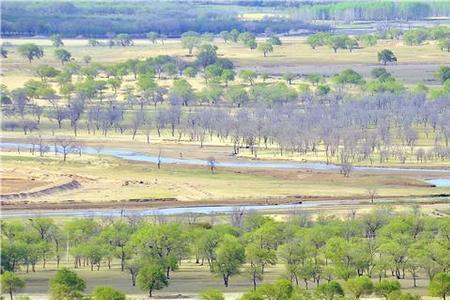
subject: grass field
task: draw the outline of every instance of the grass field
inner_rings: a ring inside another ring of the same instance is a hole
[[[36,178],[30,186],[24,185],[23,191],[28,190],[41,181],[54,182],[62,178],[79,180],[81,188],[43,196],[30,201],[63,202],[72,202],[125,201],[145,199],[175,198],[183,202],[206,200],[219,203],[255,201],[263,199],[290,197],[349,198],[367,198],[367,188],[375,188],[379,197],[389,197],[422,196],[445,193],[447,188],[432,188],[421,180],[421,176],[412,172],[391,176],[387,173],[373,173],[355,172],[348,179],[336,172],[280,171],[219,168],[213,176],[207,167],[164,165],[159,171],[154,164],[124,161],[118,159],[85,155],[80,156],[74,155],[70,156],[65,164],[60,157],[49,154],[42,158],[23,152],[19,155],[15,152],[3,152],[1,157],[2,161],[2,176],[11,178]],[[3,192],[12,191],[16,184],[15,180],[4,181]]]
[[[197,293],[210,288],[220,289],[224,292],[227,299],[234,299],[243,293],[242,292],[251,288],[251,283],[246,274],[242,274],[232,277],[228,288],[224,288],[221,279],[210,273],[206,265],[202,266],[192,261],[183,261],[178,271],[172,273],[172,278],[169,286],[160,291],[155,292],[155,298],[160,299],[197,298]],[[86,292],[91,292],[95,287],[102,286],[113,286],[136,299],[148,299],[148,297],[136,287],[131,286],[130,275],[126,272],[120,272],[120,266],[116,263],[112,264],[112,269],[108,270],[104,265],[100,271],[90,271],[88,267],[75,270],[87,283],[87,288]],[[27,282],[27,287],[20,294],[33,296],[34,300],[47,299],[48,284],[49,278],[55,274],[56,267],[54,263],[49,263],[46,269],[42,269],[42,266],[37,266],[36,273],[32,273],[18,272]],[[428,280],[422,276],[418,279],[418,288],[412,288],[412,280],[408,278],[401,280],[403,290],[420,295],[427,295],[427,290]],[[283,265],[279,264],[272,267],[267,267],[264,278],[264,282],[272,282],[284,275],[285,271]],[[423,299],[438,299],[424,296]],[[381,299],[379,298],[369,297],[364,299]]]
[[[438,84],[433,75],[440,65],[450,63],[450,57],[447,52],[442,52],[432,41],[419,46],[406,46],[400,41],[381,41],[374,47],[356,49],[351,53],[346,50],[341,50],[335,53],[329,47],[322,47],[312,50],[303,37],[286,37],[282,39],[283,45],[275,47],[274,52],[265,57],[258,50],[251,50],[239,44],[233,43],[225,43],[217,38],[214,43],[219,47],[218,55],[232,60],[238,69],[252,69],[275,76],[279,76],[287,72],[299,74],[319,73],[330,76],[347,68],[351,68],[369,78],[371,69],[378,66],[377,59],[377,53],[381,50],[387,48],[392,49],[398,58],[399,63],[387,67],[388,71],[408,84],[416,84],[419,80],[431,85]],[[2,59],[2,74],[1,81],[11,89],[21,86],[25,82],[33,77],[35,68],[40,64],[61,65],[53,56],[54,47],[52,47],[50,41],[45,39],[2,39],[3,43],[13,45],[6,48],[10,51],[8,59]],[[180,40],[173,39],[154,45],[146,40],[136,40],[134,47],[87,47],[87,40],[81,39],[64,39],[65,47],[77,61],[81,61],[85,55],[91,56],[93,62],[104,64],[121,62],[131,58],[145,58],[160,55],[169,55],[181,57],[191,61],[195,58],[187,56],[187,50],[182,48]],[[28,63],[26,59],[20,57],[15,49],[15,45],[32,42],[42,46],[44,50],[45,56],[37,62]],[[192,80],[194,86],[198,87],[202,86],[202,80],[197,78]]]

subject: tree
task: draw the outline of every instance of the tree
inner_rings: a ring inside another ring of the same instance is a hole
[[[30,63],[34,59],[39,59],[43,57],[44,55],[42,48],[32,43],[27,43],[25,44],[19,45],[17,49],[20,55],[28,59]]]
[[[231,102],[239,107],[250,100],[247,92],[243,86],[239,85],[234,85],[229,87],[226,91],[224,98],[229,101],[231,101]]]
[[[46,81],[47,78],[53,78],[59,75],[60,71],[48,65],[41,65],[37,67],[36,71],[37,75],[41,78],[41,81]]]
[[[375,46],[377,44],[377,40],[378,40],[376,36],[371,34],[367,34],[369,35],[364,35],[360,37],[360,40],[364,46],[368,47]]]
[[[63,63],[70,61],[71,57],[71,53],[68,51],[64,49],[56,49],[54,53],[55,57],[59,60],[60,60],[63,65],[65,64]]]
[[[322,284],[317,287],[316,292],[318,294],[325,300],[332,300],[336,298],[336,297],[345,296],[344,291],[342,287],[338,282],[334,281],[330,281],[330,282]]]
[[[60,151],[63,155],[63,161],[65,162],[68,154],[76,152],[79,146],[77,142],[73,139],[69,137],[60,137],[56,139],[57,150],[55,151]]]
[[[217,46],[207,44],[200,47],[200,51],[197,56],[196,64],[200,67],[204,69],[209,65],[214,64],[217,60]]]
[[[137,278],[137,283],[139,288],[144,291],[148,291],[150,297],[152,297],[152,292],[155,290],[160,290],[168,285],[168,281],[165,273],[163,263],[156,261],[150,262],[145,264],[139,271]]]
[[[378,57],[378,61],[384,65],[385,65],[388,63],[392,63],[397,62],[397,59],[395,55],[392,51],[388,49],[385,49],[380,52],[378,52],[377,57]]]
[[[278,46],[282,45],[282,42],[280,38],[276,36],[272,36],[266,41],[268,42],[272,45],[274,46]]]
[[[256,290],[257,283],[258,279],[260,282],[263,278],[264,269],[266,265],[274,265],[276,262],[276,253],[271,249],[261,247],[251,242],[245,249],[245,256],[248,264],[247,271],[249,273],[253,286],[254,290]]]
[[[383,82],[388,80],[392,78],[392,76],[385,68],[379,67],[380,68],[376,68],[372,69],[371,74],[372,77],[379,80]]]
[[[440,50],[441,48],[441,51],[445,51],[450,52],[450,38],[445,38],[440,40],[439,39],[438,46]]]
[[[156,32],[150,32],[148,33],[147,34],[147,38],[154,44],[156,44],[158,39],[159,39],[159,34]]]
[[[243,32],[238,35],[238,40],[245,45],[251,49],[253,49],[253,45],[256,44],[256,38],[254,34],[250,32]]]
[[[372,293],[373,289],[373,284],[371,280],[367,277],[366,276],[362,276],[360,277],[354,277],[349,279],[346,283],[346,285],[349,291],[358,299],[363,295],[368,295]]]
[[[446,296],[450,294],[450,272],[439,272],[434,275],[430,282],[429,287],[429,291],[432,296],[435,296],[440,297],[445,300]]]
[[[64,45],[63,41],[62,43],[62,39],[61,35],[57,34],[54,34],[49,37],[49,38],[55,48],[56,46],[57,48]]]
[[[443,83],[450,79],[450,67],[446,66],[440,66],[440,67],[436,73],[435,72],[435,77]]]
[[[310,45],[312,49],[316,49],[316,47],[321,46],[322,46],[328,43],[328,41],[331,37],[330,33],[320,32],[308,36],[306,42]]]
[[[228,87],[228,85],[229,81],[233,81],[235,78],[235,72],[232,70],[228,69],[224,69],[222,72],[221,76],[220,74],[220,79],[225,82],[225,86]]]
[[[88,45],[92,47],[96,47],[101,45],[99,41],[94,39],[89,39],[88,41]]]
[[[359,47],[359,45],[356,39],[354,38],[348,37],[345,42],[345,48],[347,48],[351,53],[352,51],[352,50]]]
[[[123,293],[117,290],[110,287],[96,287],[92,294],[91,300],[126,300],[126,295]]]
[[[273,47],[271,43],[269,42],[262,42],[260,43],[259,43],[257,48],[261,53],[262,51],[265,58],[267,55],[267,53],[269,53],[273,52]]]
[[[380,295],[388,299],[388,295],[394,292],[399,291],[400,291],[401,285],[400,287],[400,282],[397,280],[391,280],[385,279],[375,283],[374,288],[374,292],[378,295]]]
[[[2,58],[7,58],[8,56],[8,50],[6,49],[2,46],[1,48],[0,46],[0,54]]]
[[[287,81],[286,82],[290,85],[291,85],[293,80],[297,77],[297,75],[293,73],[286,73],[283,75],[283,79]]]
[[[115,36],[114,39],[117,43],[123,47],[133,46],[133,41],[130,36],[129,34],[122,33]]]
[[[369,197],[371,201],[371,203],[374,203],[374,200],[378,193],[377,189],[375,188],[367,188],[367,190],[366,190]]]
[[[239,74],[239,78],[243,80],[244,81],[246,81],[252,85],[254,84],[254,80],[256,79],[258,75],[256,71],[250,70],[241,70]]]
[[[225,300],[225,298],[222,291],[215,289],[210,289],[200,293],[200,295],[199,295],[201,300]]]
[[[220,35],[220,36],[224,41],[224,43],[226,43],[231,40],[232,40],[232,36],[231,36],[230,32],[226,31],[221,31],[219,35]]]
[[[244,262],[245,258],[245,250],[241,243],[240,243],[238,239],[230,235],[226,235],[215,251],[216,255],[216,260],[213,266],[213,271],[218,274],[222,276],[225,287],[228,287],[230,277],[234,275],[239,274],[240,268]]]
[[[1,289],[2,293],[7,293],[10,295],[10,299],[12,300],[13,298],[13,294],[25,287],[25,281],[19,277],[14,273],[9,271],[5,271],[1,276]]]
[[[336,83],[344,85],[344,84],[361,85],[365,83],[364,79],[363,79],[362,75],[351,69],[347,69],[334,78]]]
[[[55,276],[50,280],[50,298],[53,300],[78,299],[82,299],[82,293],[86,287],[84,280],[79,277],[76,273],[66,268],[62,268],[56,272]]]
[[[182,35],[181,40],[182,46],[184,49],[188,49],[188,51],[189,55],[193,55],[192,54],[193,49],[201,44],[201,39],[198,33],[194,32],[187,32],[183,34]]]
[[[337,50],[340,49],[346,49],[348,45],[348,36],[341,35],[339,36],[333,36],[326,40],[329,46],[329,47],[333,49],[334,53],[337,53]]]
[[[169,91],[169,97],[172,98],[171,101],[178,102],[183,105],[188,106],[190,102],[194,100],[194,94],[192,86],[189,82],[184,79],[177,79],[179,80],[174,80],[173,84]]]
[[[236,43],[238,41],[240,32],[236,29],[232,29],[230,32],[230,36],[231,40],[232,41]]]

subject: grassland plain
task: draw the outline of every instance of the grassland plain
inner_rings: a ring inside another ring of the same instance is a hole
[[[251,280],[244,274],[238,275],[232,278],[229,287],[225,289],[220,278],[215,276],[210,273],[206,264],[202,266],[192,261],[183,261],[178,271],[173,273],[169,286],[155,295],[155,299],[167,299],[196,298],[198,293],[206,289],[214,288],[223,290],[227,299],[235,299],[245,291],[251,288]],[[137,288],[132,286],[130,280],[130,275],[126,272],[121,272],[119,264],[114,263],[111,270],[103,268],[99,271],[90,271],[88,267],[75,270],[87,283],[87,292],[91,291],[98,286],[112,286],[124,292],[128,295],[136,299],[148,299],[148,297],[143,295]],[[47,290],[49,279],[56,273],[56,267],[54,262],[50,262],[46,269],[42,269],[42,266],[37,266],[35,274],[31,272],[27,274],[20,272],[20,274],[27,282],[27,287],[20,294],[32,296],[34,300],[48,299]],[[423,296],[422,300],[435,299],[439,298],[427,297],[427,292],[428,280],[424,279],[418,279],[418,288],[412,288],[412,279],[401,279],[402,290]],[[267,267],[264,282],[272,282],[284,275],[284,266],[280,264]],[[375,300],[380,298],[361,298]]]
[[[85,202],[89,203],[149,199],[176,198],[180,206],[191,201],[207,201],[211,203],[250,203],[264,199],[303,198],[368,198],[368,188],[377,189],[377,197],[417,197],[444,194],[448,189],[444,187],[435,188],[421,180],[434,174],[418,174],[410,172],[390,174],[389,171],[376,173],[355,172],[348,179],[337,172],[320,172],[289,170],[268,170],[220,168],[213,176],[207,167],[175,165],[163,165],[161,169],[149,163],[125,161],[105,156],[98,157],[93,155],[71,156],[66,162],[50,153],[43,157],[33,156],[28,153],[2,152],[2,176],[10,179],[4,181],[4,191],[12,191],[18,179],[23,182],[23,191],[32,189],[36,190],[36,185],[48,186],[48,182],[57,182],[63,178],[78,180],[82,184],[79,189],[46,195],[29,201],[62,202]],[[27,177],[30,185],[25,184]]]
[[[376,46],[356,49],[351,53],[345,49],[334,53],[329,47],[320,47],[314,50],[306,43],[306,39],[302,37],[286,37],[282,39],[283,45],[276,47],[273,53],[265,57],[258,50],[251,50],[240,44],[232,43],[225,43],[217,38],[214,43],[219,47],[218,55],[232,60],[236,65],[237,69],[252,69],[275,76],[280,76],[287,72],[299,74],[319,73],[329,76],[338,73],[347,68],[351,68],[369,78],[371,69],[378,66],[377,53],[384,48],[392,49],[398,58],[398,64],[387,66],[387,70],[407,84],[413,85],[421,81],[431,85],[438,84],[433,75],[440,65],[450,63],[449,53],[440,51],[434,42],[428,42],[418,46],[405,46],[402,41],[390,40],[380,41]],[[71,52],[73,57],[79,61],[86,55],[91,56],[93,62],[104,64],[122,62],[132,58],[142,59],[159,55],[169,55],[181,57],[191,61],[195,58],[187,55],[187,50],[183,49],[179,39],[171,39],[159,44],[152,44],[147,40],[135,40],[134,47],[89,47],[85,39],[64,39],[64,48]],[[54,48],[49,40],[43,39],[3,39],[2,42],[11,45],[6,48],[11,51],[8,59],[3,59],[2,76],[1,81],[11,89],[22,86],[24,82],[34,77],[36,67],[40,64],[46,64],[60,66],[60,64],[53,55]],[[43,47],[45,55],[40,61],[31,63],[19,56],[14,47],[27,42],[33,42]],[[203,80],[199,78],[191,80],[195,88],[203,86]],[[105,39],[101,42],[106,43]],[[299,82],[300,78],[294,84]]]

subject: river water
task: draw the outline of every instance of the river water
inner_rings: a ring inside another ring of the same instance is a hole
[[[97,149],[90,147],[82,147],[82,153],[108,155],[118,158],[127,160],[148,162],[157,164],[160,159],[161,164],[182,164],[189,165],[208,166],[208,160],[162,157],[154,156],[128,150],[121,149],[105,148],[98,152]],[[326,171],[339,170],[340,166],[332,164],[321,163],[295,162],[290,161],[276,162],[252,161],[236,161],[216,162],[216,167],[235,168],[279,169],[292,169],[307,170]],[[356,166],[353,169],[357,171],[388,171],[429,173],[430,172],[446,173],[450,174],[450,169],[436,169],[414,168],[384,167]],[[19,148],[24,150],[33,148],[31,144],[21,143],[15,143],[1,142],[0,147],[4,148],[15,149]],[[51,152],[54,152],[54,146],[49,146]]]

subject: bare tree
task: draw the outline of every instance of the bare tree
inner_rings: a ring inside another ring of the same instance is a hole
[[[374,203],[374,198],[377,196],[378,192],[376,188],[367,188],[367,193],[371,201],[371,203]]]
[[[340,173],[344,175],[345,177],[349,177],[351,172],[353,168],[353,165],[349,162],[345,162],[341,164],[340,169]]]
[[[75,139],[68,137],[60,137],[56,139],[55,144],[56,150],[55,148],[55,153],[59,152],[63,154],[63,161],[66,161],[67,155],[71,153],[75,153],[79,152],[80,154],[80,145]]]

